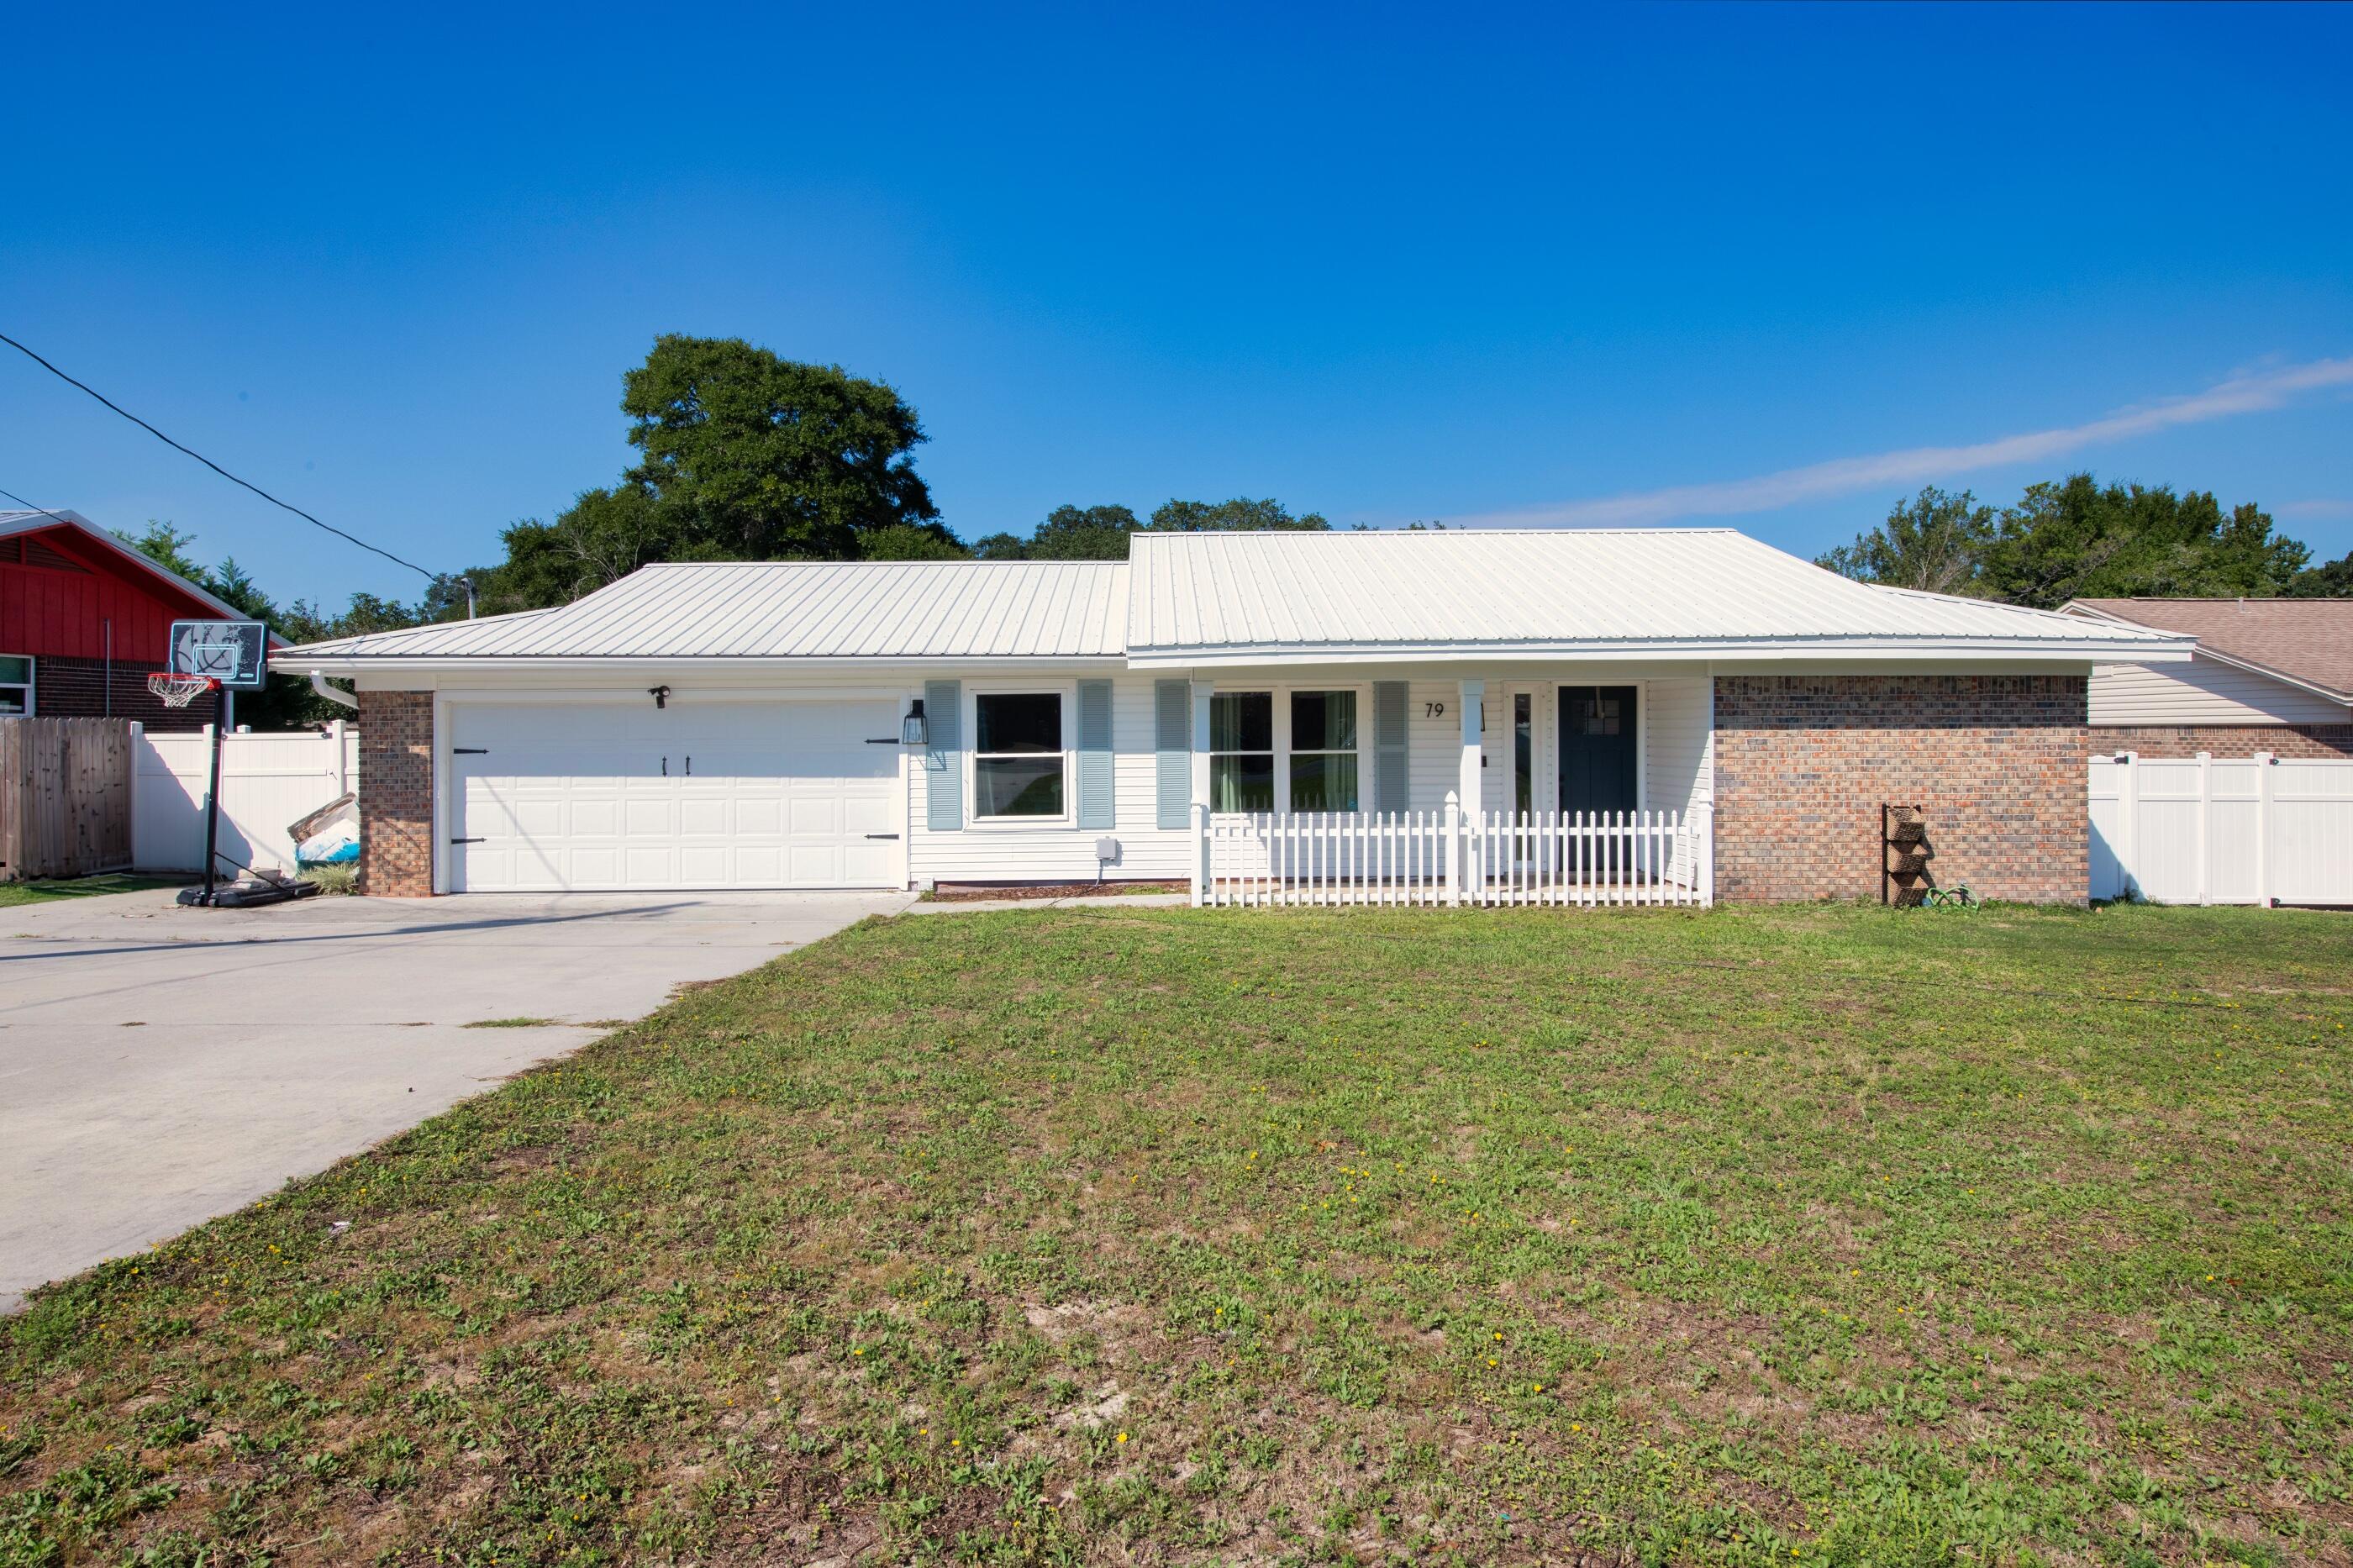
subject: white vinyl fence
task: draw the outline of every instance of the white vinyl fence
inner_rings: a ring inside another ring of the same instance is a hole
[[[356,778],[357,732],[338,720],[326,731],[231,732],[224,737],[218,850],[224,858],[258,868],[293,870],[296,847],[287,830],[290,825],[353,788]],[[132,852],[138,870],[202,872],[210,755],[210,729],[195,732],[153,734],[133,725]],[[234,865],[222,864],[222,875],[237,875]]]
[[[1462,813],[1451,797],[1444,810],[1400,813],[1213,815],[1197,805],[1194,902],[1202,905],[1706,905],[1713,902],[1712,846],[1709,813],[1653,811],[1595,813]]]
[[[2128,752],[2092,759],[2089,789],[2092,821],[2091,895],[2097,899],[2136,897],[2160,903],[2318,904],[2353,905],[2353,760],[2288,760],[2263,753],[2252,758],[2147,759]]]

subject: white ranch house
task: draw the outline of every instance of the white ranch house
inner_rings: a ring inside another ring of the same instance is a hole
[[[1186,882],[1202,901],[1664,901],[1867,895],[1880,885],[1880,805],[1922,804],[1950,867],[1998,896],[2081,900],[2086,888],[2084,683],[2094,664],[2187,659],[2189,639],[2141,628],[1854,584],[1728,530],[1137,534],[1128,563],[722,563],[649,566],[568,606],[295,647],[273,656],[278,669],[353,679],[360,704],[364,879],[372,892],[414,895],[515,890],[887,887],[1115,879]]]

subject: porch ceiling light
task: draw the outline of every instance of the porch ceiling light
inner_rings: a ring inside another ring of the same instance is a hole
[[[923,700],[914,699],[902,721],[902,742],[910,746],[922,746],[929,743]]]

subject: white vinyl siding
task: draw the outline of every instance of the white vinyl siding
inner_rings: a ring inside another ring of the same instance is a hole
[[[2168,726],[2335,723],[2353,722],[2353,710],[2304,689],[2199,655],[2187,663],[2161,665],[2105,665],[2096,667],[2089,682],[2089,722],[2096,726]]]
[[[1121,842],[1123,857],[1103,871],[1111,879],[1182,879],[1189,875],[1187,832],[1155,828],[1157,799],[1154,689],[1155,675],[1124,673],[1112,677],[1114,826],[1108,829],[1080,829],[1065,825],[1031,827],[1012,821],[938,832],[926,827],[925,793],[934,774],[920,764],[911,767],[910,876],[918,881],[1092,881],[1097,874],[1096,842],[1106,836]],[[967,687],[1005,685],[986,669],[966,676]]]
[[[1685,813],[1713,799],[1712,680],[1703,678],[1650,680],[1642,688],[1646,709],[1645,800],[1648,809]]]

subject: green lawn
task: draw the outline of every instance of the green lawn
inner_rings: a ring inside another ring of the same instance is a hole
[[[2353,1562],[2353,1119],[2348,1108],[2353,918],[2259,910],[1253,913],[1103,908],[874,921],[672,1007],[242,1215],[47,1293],[0,1331],[0,1562],[552,1563],[1696,1562],[1796,1563]]]
[[[190,879],[184,877],[159,878],[136,876],[126,873],[110,873],[69,879],[45,879],[30,881],[0,881],[0,909],[63,899],[82,898],[184,885]]]

